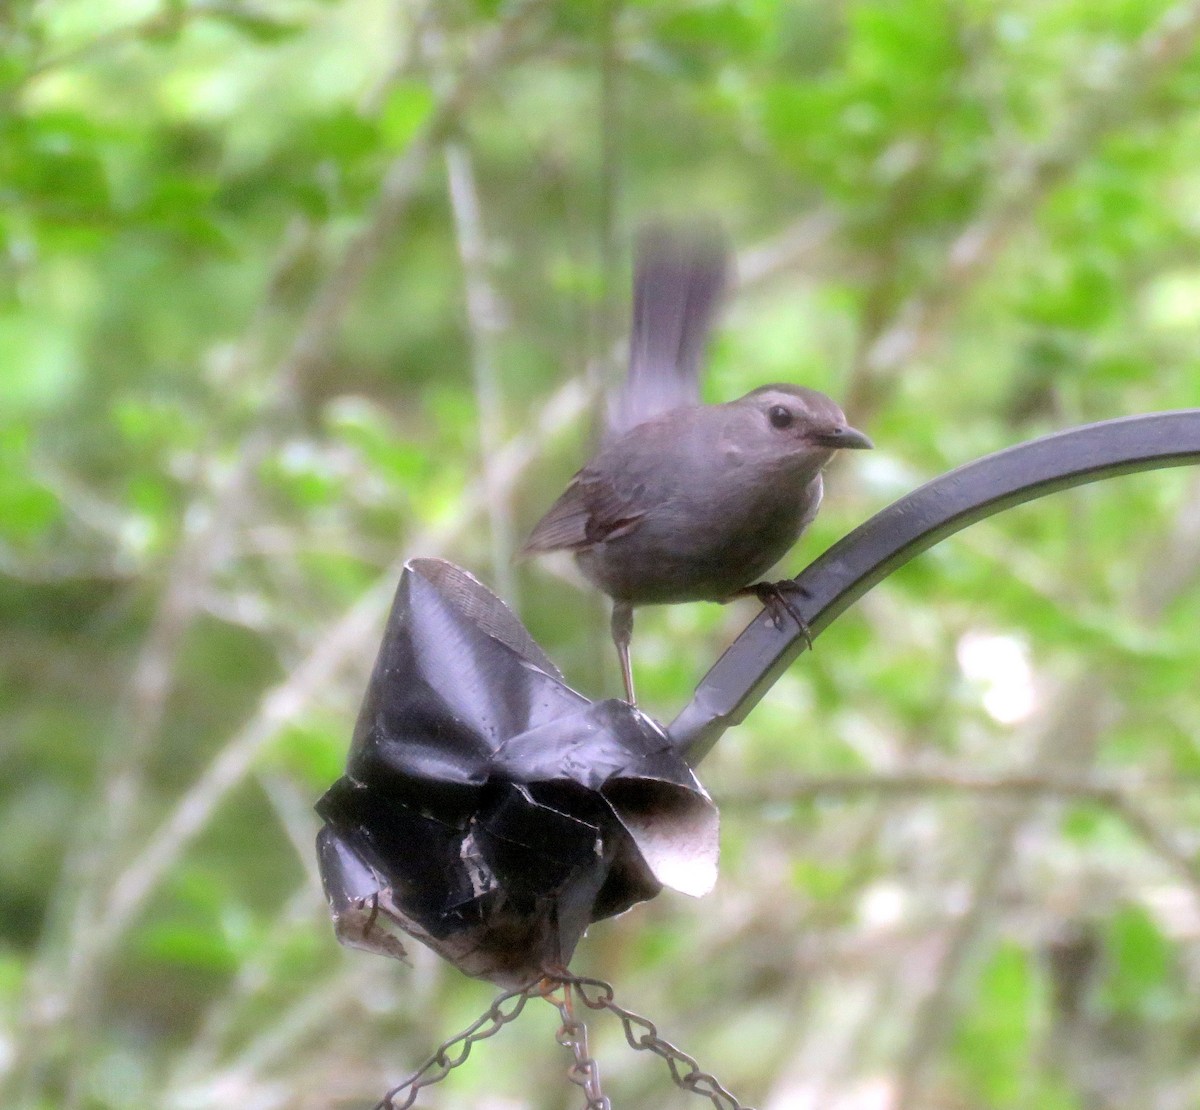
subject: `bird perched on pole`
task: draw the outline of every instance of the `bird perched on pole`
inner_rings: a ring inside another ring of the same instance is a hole
[[[636,250],[628,375],[609,408],[607,433],[597,454],[581,469],[531,532],[521,554],[571,550],[585,576],[613,600],[612,629],[628,702],[636,705],[629,654],[634,606],[706,600],[724,602],[750,593],[777,610],[788,609],[807,635],[807,629],[785,596],[791,582],[758,582],[792,547],[817,514],[823,493],[822,470],[838,450],[872,448],[869,437],[850,426],[838,405],[818,391],[790,384],[763,385],[735,401],[712,405],[700,403],[700,377],[704,349],[729,278],[730,258],[724,239],[712,229],[652,227],[640,234]]]

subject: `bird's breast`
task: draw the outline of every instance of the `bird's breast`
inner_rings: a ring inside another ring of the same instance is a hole
[[[798,481],[783,475],[747,482],[742,467],[696,468],[689,477],[648,504],[637,527],[621,537],[578,553],[582,571],[611,597],[635,604],[653,604],[700,600],[723,600],[769,571],[797,540],[820,499],[820,477]]]

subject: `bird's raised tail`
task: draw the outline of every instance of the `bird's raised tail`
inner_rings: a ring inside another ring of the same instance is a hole
[[[726,238],[714,224],[667,225],[651,223],[640,232],[636,247],[628,376],[609,406],[607,434],[610,439],[663,412],[699,401],[701,363],[706,343],[731,275],[731,256]]]

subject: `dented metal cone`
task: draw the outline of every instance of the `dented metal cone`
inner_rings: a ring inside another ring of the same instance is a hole
[[[345,944],[403,958],[402,933],[426,944],[468,974],[512,986],[566,965],[588,925],[655,896],[665,885],[698,897],[710,890],[716,878],[717,812],[708,795],[657,724],[622,701],[591,702],[566,686],[560,673],[504,603],[467,572],[441,560],[419,559],[406,564],[354,733],[346,771],[315,807],[325,823],[317,842],[321,873],[338,937]]]

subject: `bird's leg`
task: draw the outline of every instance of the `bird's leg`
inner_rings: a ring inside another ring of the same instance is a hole
[[[810,629],[800,612],[788,597],[788,593],[797,593],[803,596],[808,596],[808,591],[793,579],[785,579],[775,582],[764,582],[748,585],[734,592],[726,601],[741,596],[752,596],[758,599],[769,612],[776,630],[783,631],[783,615],[785,611],[794,619],[809,649],[814,648]]]
[[[632,707],[636,705],[629,651],[633,625],[633,607],[628,603],[616,601],[613,606],[611,621],[611,632],[618,654],[627,701]]]

